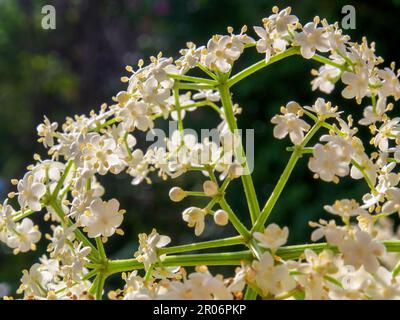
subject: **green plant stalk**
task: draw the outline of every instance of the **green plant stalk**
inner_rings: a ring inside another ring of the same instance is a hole
[[[190,244],[161,248],[158,251],[159,255],[168,254],[188,252],[199,250],[214,248],[224,247],[238,245],[245,243],[244,238],[240,236],[233,237],[222,239],[208,241]]]
[[[162,266],[166,267],[169,266],[190,266],[207,265],[211,266],[232,265],[239,265],[243,262],[250,262],[255,258],[250,250],[246,250],[245,251],[218,253],[197,254],[179,255],[167,256],[162,262]],[[315,252],[318,253],[326,249],[332,250],[334,252],[338,252],[338,248],[327,243],[315,243],[311,244],[306,244],[280,247],[275,254],[285,260],[292,259],[299,259],[306,249],[311,249]],[[133,270],[144,269],[143,263],[139,262],[135,259],[125,259],[123,260],[112,260],[108,262],[107,267],[103,272],[108,276],[112,274],[131,271]],[[388,252],[395,252],[400,253],[400,240],[390,240],[386,241],[382,241]]]
[[[258,293],[251,287],[249,286],[247,286],[246,291],[244,296],[244,300],[256,300],[257,298]]]
[[[176,83],[175,86],[177,89],[188,90],[198,90],[211,89],[215,89],[216,87],[216,85],[205,84],[187,83]]]
[[[316,133],[322,125],[322,122],[317,122],[306,135],[299,147],[294,150],[283,172],[270,197],[266,203],[251,231],[252,232],[256,231],[260,231],[263,229],[264,225],[272,211],[284,188],[297,162],[301,156],[301,149],[306,146],[309,141]]]
[[[105,281],[107,277],[103,272],[99,272],[96,277],[92,284],[91,289],[90,287],[89,293],[90,293],[94,295],[96,300],[101,300],[102,298],[103,289],[104,287]]]
[[[17,212],[18,213],[13,216],[13,221],[16,222],[17,222],[23,219],[24,218],[29,216],[36,212],[37,211],[30,210],[26,210],[26,211],[22,213],[21,211]]]
[[[96,237],[95,239],[97,247],[98,253],[99,251],[99,256],[101,260],[101,261],[105,262],[107,261],[107,257],[103,243],[101,237]]]
[[[182,113],[179,98],[179,89],[176,87],[174,87],[173,92],[175,104],[175,107],[177,112],[178,118],[178,128],[181,133],[182,133],[184,129],[183,124],[182,117]],[[179,82],[176,84],[179,85]]]
[[[211,77],[212,79],[217,80],[217,76],[206,67],[200,63],[197,63],[197,67],[201,69],[204,73]]]
[[[400,272],[400,259],[393,269],[392,273],[393,277],[396,277]]]
[[[286,58],[294,55],[299,54],[299,47],[292,47],[287,50],[283,51],[283,52],[271,57],[269,61],[267,63],[265,59],[264,59],[258,62],[239,72],[230,78],[227,83],[228,87],[231,87],[245,78],[262,69],[274,63]]]
[[[178,80],[183,81],[198,83],[202,83],[212,85],[216,85],[217,83],[215,80],[198,77],[189,76],[185,75],[173,74],[168,74],[168,77]]]
[[[239,251],[239,252],[196,254],[192,254],[171,256],[167,256],[162,262],[162,267],[177,266],[181,266],[183,267],[205,265],[212,266],[235,266],[239,265],[244,261],[251,261],[253,258],[250,251]],[[144,269],[143,263],[138,262],[136,259],[126,259],[124,260],[119,260],[109,261],[105,274],[108,276],[112,274],[140,269]]]
[[[241,235],[246,239],[246,241],[251,237],[250,233],[233,211],[225,199],[226,198],[221,198],[218,202],[223,210],[225,210],[228,214],[229,220],[235,228],[239,233]]]
[[[245,174],[241,176],[242,182],[244,189],[249,209],[252,222],[253,223],[255,222],[260,212],[260,209],[255,190],[253,181],[248,166],[245,153],[242,145],[240,152],[242,153],[242,157],[244,161],[245,169]],[[233,132],[238,129],[237,123],[233,111],[233,107],[231,98],[229,88],[227,84],[220,84],[219,89],[221,100],[225,114],[225,118],[228,124],[230,130]]]
[[[55,188],[51,196],[52,198],[57,199],[59,193],[68,174],[74,162],[73,160],[68,160],[63,173]]]

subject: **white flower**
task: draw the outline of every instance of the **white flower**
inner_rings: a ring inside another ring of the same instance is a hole
[[[381,87],[377,90],[379,90],[379,94],[385,97],[393,95],[396,100],[400,98],[400,83],[398,77],[394,71],[388,68],[384,68],[383,70],[378,70],[378,73],[379,77],[383,80],[381,83]]]
[[[54,145],[54,138],[56,131],[58,127],[58,123],[55,122],[51,123],[49,119],[45,116],[44,118],[44,122],[41,124],[37,126],[37,132],[39,137],[41,137],[38,141],[43,143],[43,144],[46,148],[55,146]]]
[[[378,257],[383,256],[386,251],[385,246],[381,243],[377,241],[371,239],[371,237],[368,233],[359,230],[355,233],[354,238],[350,238],[343,240],[343,242],[339,244],[339,248],[342,253],[344,262],[348,264],[352,265],[357,268],[364,266],[365,270],[369,272],[374,272],[378,269],[379,265]]]
[[[332,251],[328,250],[324,250],[318,254],[310,249],[305,249],[304,254],[307,263],[305,266],[301,266],[298,271],[305,272],[316,272],[320,274],[329,274],[337,272],[338,268],[336,264],[335,256]]]
[[[206,214],[204,210],[196,207],[192,207],[185,209],[182,214],[182,217],[185,222],[187,222],[189,227],[194,227],[195,229],[195,235],[198,236],[202,234],[204,230],[205,224],[205,214]]]
[[[341,74],[341,70],[340,69],[330,65],[324,65],[319,68],[317,72],[316,72],[312,74],[317,76],[311,82],[313,91],[317,89],[325,93],[330,94],[333,90],[335,86],[335,82],[339,79]]]
[[[363,114],[363,118],[359,120],[359,124],[367,126],[375,123],[378,121],[382,121],[384,115],[386,111],[387,106],[385,97],[379,97],[376,104],[376,107],[370,106],[365,107]]]
[[[338,200],[331,206],[327,205],[323,208],[328,212],[332,214],[340,216],[346,221],[351,217],[365,214],[368,212],[366,210],[361,208],[358,202],[352,199],[351,200],[347,199],[342,199],[344,200]]]
[[[393,277],[392,272],[381,266],[380,266],[374,275],[374,277],[376,280],[371,287],[367,289],[368,294],[372,296],[374,299],[383,300],[400,300],[400,277]]]
[[[396,117],[386,122],[378,129],[378,133],[375,136],[373,141],[375,146],[378,146],[381,151],[387,151],[389,147],[389,140],[397,139],[400,135],[400,118]]]
[[[244,49],[244,45],[247,41],[237,37],[224,35],[225,36],[215,35],[208,41],[207,48],[207,53],[204,60],[205,64],[209,69],[213,70],[217,70],[223,73],[227,73],[231,68],[233,64],[240,56]]]
[[[214,91],[210,89],[211,90],[199,90],[197,93],[193,94],[192,98],[195,100],[205,99],[210,101],[213,102],[218,102],[220,99],[220,95],[218,91]]]
[[[341,77],[343,83],[348,86],[342,91],[342,97],[349,99],[356,98],[357,103],[361,103],[362,98],[367,94],[368,90],[369,81],[369,77],[367,68],[358,68],[355,73],[344,71]]]
[[[15,213],[15,211],[12,206],[8,204],[8,199],[7,199],[2,203],[4,204],[0,204],[0,241],[6,243],[10,231],[15,228],[15,223],[13,219],[13,217]]]
[[[337,276],[333,277],[338,279],[342,286],[338,286],[333,283],[330,287],[329,293],[329,298],[335,300],[356,300],[365,299],[366,292],[365,291],[370,285],[372,281],[371,273],[366,272],[363,266],[357,269],[352,266],[342,266]]]
[[[296,283],[294,279],[290,274],[287,266],[283,264],[275,265],[273,258],[269,252],[266,252],[262,254],[260,261],[255,260],[252,264],[252,267],[255,273],[255,280],[257,285],[262,291],[264,296],[267,296],[269,293],[273,295],[278,295],[291,290],[296,287]]]
[[[28,207],[34,211],[40,211],[42,207],[40,203],[41,198],[46,194],[46,188],[44,184],[40,183],[34,181],[34,177],[31,173],[27,173],[22,180],[19,181],[17,186],[18,190],[18,202],[22,208]]]
[[[295,15],[291,15],[291,8],[289,7],[284,9],[269,16],[266,20],[271,26],[273,28],[280,34],[285,35],[289,32],[287,30],[292,28],[297,24],[298,20],[298,19]]]
[[[7,240],[7,244],[9,247],[14,249],[15,254],[22,252],[22,253],[27,252],[31,250],[35,250],[36,248],[35,244],[40,240],[41,234],[37,227],[33,223],[29,218],[24,218],[21,223],[17,223],[15,227],[15,232],[10,234]]]
[[[154,127],[153,121],[150,116],[150,110],[149,105],[142,101],[138,101],[131,99],[126,104],[118,113],[118,116],[122,118],[122,124],[124,128],[129,131],[133,131],[136,127],[137,128],[142,131],[146,131]]]
[[[337,245],[341,243],[347,235],[346,231],[341,227],[337,226],[334,220],[327,222],[321,219],[319,224],[314,222],[309,223],[311,227],[317,227],[317,229],[313,232],[311,236],[311,240],[315,242],[319,240],[323,237],[325,237],[328,243],[333,245]]]
[[[90,138],[90,142],[86,144],[83,153],[86,162],[90,167],[90,169],[94,169],[101,175],[105,175],[109,170],[114,173],[114,168],[118,167],[121,163],[121,161],[116,153],[116,148],[117,146],[115,140],[111,138],[106,138],[100,135],[96,135]]]
[[[286,108],[282,108],[284,115],[276,115],[271,119],[271,123],[276,124],[273,131],[274,137],[278,139],[282,139],[289,134],[290,138],[293,143],[297,145],[301,143],[304,137],[304,132],[306,132],[311,128],[304,120],[300,119],[296,113],[300,107],[297,103],[293,102],[289,102],[286,106]]]
[[[386,214],[390,214],[396,212],[398,212],[400,216],[400,189],[398,188],[391,188],[386,191],[386,196],[388,200],[385,202],[382,208],[382,212]]]
[[[313,155],[309,160],[308,166],[311,171],[315,173],[315,177],[318,178],[318,177],[327,182],[331,182],[332,181],[336,183],[339,181],[338,177],[343,177],[349,174],[349,164],[347,161],[343,161],[341,149],[337,146],[329,144],[323,145],[318,143],[314,146]]]
[[[159,83],[155,77],[150,77],[142,84],[138,85],[138,88],[141,94],[142,99],[147,103],[157,105],[161,105],[165,104],[166,99],[170,96],[170,91],[169,89],[164,87]]]
[[[286,243],[288,238],[289,230],[287,227],[281,228],[275,224],[269,224],[265,229],[263,233],[259,232],[254,232],[253,236],[259,243],[260,247],[268,248],[274,251],[278,248]]]
[[[135,254],[135,256],[139,262],[142,262],[147,270],[150,266],[158,261],[158,259],[163,260],[164,255],[159,257],[157,251],[158,249],[163,247],[169,244],[171,240],[168,236],[158,234],[154,228],[151,233],[147,236],[145,233],[139,234],[139,246],[138,250]]]
[[[89,209],[86,213],[82,215],[80,220],[82,224],[87,232],[90,238],[94,238],[99,236],[108,237],[112,236],[116,230],[121,224],[123,220],[123,211],[119,211],[119,203],[116,199],[112,199],[107,202],[100,199],[95,199],[90,205]]]
[[[51,280],[52,276],[48,271],[44,270],[42,264],[37,263],[32,265],[29,271],[25,270],[23,272],[23,276],[21,279],[21,285],[18,292],[24,291],[26,296],[34,295],[33,296],[45,297],[47,292],[43,292],[43,289],[46,290],[48,284]]]
[[[176,60],[177,65],[181,66],[182,67],[181,71],[184,72],[189,69],[194,68],[200,61],[201,55],[201,51],[205,48],[202,46],[198,48],[197,48],[195,44],[191,42],[187,43],[187,49],[181,49],[179,53],[183,56],[177,61]]]
[[[256,44],[256,48],[259,53],[265,53],[265,61],[267,62],[270,60],[271,56],[286,50],[287,43],[285,39],[280,38],[280,35],[276,33],[272,33],[268,26],[264,28],[255,26],[254,30],[261,39],[258,40]]]
[[[322,52],[326,52],[330,50],[328,35],[323,27],[319,27],[313,22],[309,22],[303,27],[303,31],[300,33],[296,33],[294,38],[296,42],[300,45],[300,50],[301,54],[304,58],[309,59],[313,57],[316,50]]]
[[[335,118],[339,117],[342,112],[337,112],[338,108],[339,107],[332,107],[331,103],[329,102],[325,102],[325,99],[319,97],[311,107],[307,106],[304,106],[304,109],[310,110],[312,112],[316,113],[320,118],[324,119],[331,118],[331,117]]]

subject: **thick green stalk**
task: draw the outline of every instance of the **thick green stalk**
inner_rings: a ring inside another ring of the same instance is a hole
[[[190,266],[207,265],[211,266],[232,265],[232,266],[239,265],[243,262],[250,262],[255,258],[250,250],[245,251],[221,253],[195,254],[167,256],[162,262],[162,266],[166,267],[169,266]],[[311,244],[308,244],[280,247],[275,254],[285,260],[300,258],[305,249],[311,249],[317,253],[327,249],[338,252],[338,248],[327,243],[315,243]],[[144,265],[135,259],[125,259],[123,260],[119,260],[109,261],[104,272],[108,276],[115,273],[126,272],[134,270],[143,269]],[[400,240],[390,240],[388,241],[382,241],[388,252],[395,252],[400,253]]]
[[[162,267],[175,266],[182,266],[182,267],[203,265],[214,266],[219,266],[228,265],[235,266],[240,265],[242,261],[250,261],[253,259],[250,251],[241,251],[237,252],[219,253],[199,254],[195,254],[168,256],[162,261]],[[107,275],[135,270],[144,268],[143,264],[134,259],[127,259],[125,260],[121,260],[109,261],[106,271]]]
[[[273,55],[267,63],[265,59],[264,59],[252,65],[231,77],[228,81],[227,83],[228,87],[231,87],[245,78],[258,71],[272,64],[288,57],[291,56],[295,55],[299,53],[299,47],[292,47],[287,50],[274,56]]]
[[[206,249],[223,247],[244,244],[245,242],[242,236],[233,237],[222,239],[208,241],[202,242],[176,246],[161,248],[157,251],[160,255],[165,254],[180,253]]]
[[[295,148],[283,172],[270,197],[266,203],[251,231],[260,231],[263,229],[264,225],[272,211],[284,188],[297,162],[301,156],[301,150],[315,134],[321,126],[322,124],[321,122],[317,122],[311,129],[305,137],[302,142],[299,146]]]
[[[248,166],[245,153],[241,145],[241,155],[244,162],[245,168],[245,174],[241,176],[242,181],[247,201],[249,208],[251,219],[254,224],[260,212],[260,209],[255,190],[254,185]],[[230,93],[229,88],[227,84],[222,84],[219,86],[219,90],[221,97],[221,102],[222,102],[225,114],[225,118],[228,124],[230,130],[233,132],[238,129],[237,123],[233,111],[233,107]]]
[[[105,281],[107,277],[103,272],[99,272],[96,277],[92,284],[91,288],[90,288],[89,292],[95,296],[96,300],[101,300],[103,292]]]

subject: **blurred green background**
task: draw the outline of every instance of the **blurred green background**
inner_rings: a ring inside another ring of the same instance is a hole
[[[290,4],[302,23],[309,21],[316,15],[327,18],[331,22],[342,20],[341,8],[349,3],[356,8],[356,29],[346,31],[358,42],[364,34],[371,41],[377,41],[377,53],[385,58],[387,64],[397,60],[399,29],[400,0],[370,1],[303,0],[299,1],[235,0],[128,0],[115,1],[95,0],[61,0],[57,1],[27,0],[0,0],[0,193],[2,200],[11,189],[9,179],[22,177],[26,166],[31,162],[34,151],[45,156],[44,148],[36,142],[36,127],[45,114],[53,121],[62,122],[66,116],[85,113],[97,108],[103,102],[111,102],[111,96],[125,87],[119,80],[126,64],[135,65],[138,60],[163,51],[165,56],[175,56],[188,40],[205,45],[212,34],[225,32],[228,25],[233,26],[238,32],[243,24],[250,26],[259,25],[262,18],[269,15],[274,4],[283,8]],[[259,199],[263,203],[271,191],[290,154],[284,150],[289,142],[272,139],[271,117],[289,100],[295,100],[304,105],[310,104],[323,93],[310,91],[311,68],[319,66],[313,61],[305,61],[298,57],[292,57],[284,63],[274,65],[234,88],[234,99],[244,108],[238,124],[243,128],[254,128],[256,142],[254,179]],[[152,227],[157,227],[158,231],[173,238],[172,244],[188,243],[196,240],[181,218],[183,208],[199,203],[189,199],[177,204],[169,202],[168,191],[172,186],[179,185],[189,189],[200,189],[202,180],[199,175],[189,174],[174,181],[160,182],[156,178],[152,186],[143,184],[138,187],[131,186],[129,177],[123,175],[101,178],[107,189],[106,198],[117,197],[128,212],[123,227],[126,233],[124,237],[114,237],[105,245],[110,257],[131,257],[137,246],[137,233],[150,232]],[[313,179],[306,167],[307,162],[304,158],[297,167],[272,216],[273,221],[290,227],[290,244],[308,241],[310,232],[306,221],[326,216],[321,207],[339,198],[359,197],[367,190],[362,182],[358,183],[345,179],[338,185],[327,184]],[[0,288],[0,296],[6,292],[6,283],[12,293],[18,287],[22,269],[29,268],[45,250],[44,241],[37,252],[15,256],[4,246],[0,246]],[[230,190],[228,198],[239,215],[245,219],[248,215],[240,183],[235,183]],[[57,13],[56,30],[42,30],[41,25],[41,7],[46,4],[54,5]],[[213,113],[200,110],[187,117],[188,125],[198,129],[202,123],[218,124]],[[340,98],[340,84],[329,98],[346,111],[354,112],[356,120],[361,114],[361,108],[354,103]],[[199,241],[233,235],[233,229],[217,227],[211,221]],[[235,67],[235,72],[261,58],[251,49]],[[108,283],[109,289],[121,284],[116,277]],[[34,220],[42,224],[40,214]]]

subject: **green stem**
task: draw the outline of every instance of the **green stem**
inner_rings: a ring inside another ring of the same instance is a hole
[[[118,118],[113,118],[100,125],[93,129],[89,130],[89,132],[98,132],[102,129],[104,128],[112,125],[119,122]]]
[[[98,253],[99,251],[99,256],[102,262],[103,261],[107,261],[107,258],[105,250],[101,237],[96,237],[95,239],[97,247]]]
[[[191,76],[174,74],[168,74],[168,77],[178,80],[191,82],[198,83],[203,83],[211,85],[215,85],[218,83],[214,80],[199,77],[195,77]]]
[[[328,58],[325,57],[317,54],[315,54],[311,59],[321,63],[323,64],[327,64],[337,68],[343,71],[349,70],[348,69],[346,64],[342,64],[336,63]]]
[[[222,209],[226,211],[228,214],[229,220],[235,228],[239,233],[241,235],[246,239],[249,239],[250,235],[249,231],[242,223],[233,211],[225,199],[226,198],[219,199],[219,203]]]
[[[214,85],[207,84],[185,83],[176,83],[175,86],[177,89],[188,90],[201,90],[210,89],[214,89],[217,87]]]
[[[231,87],[245,78],[258,71],[272,64],[288,57],[291,56],[295,55],[299,53],[299,47],[292,47],[287,50],[272,57],[271,57],[269,61],[267,63],[264,59],[252,65],[231,77],[227,83],[229,88],[230,87]]]
[[[251,262],[254,258],[252,252],[248,250],[244,251],[219,253],[195,254],[183,255],[167,256],[162,262],[163,267],[172,266],[193,266],[204,265],[215,266],[230,265],[235,266],[239,265],[243,262]],[[300,258],[305,249],[310,249],[317,253],[327,249],[338,252],[338,248],[327,243],[314,243],[312,244],[306,244],[282,247],[277,250],[276,255],[286,260]],[[109,261],[105,273],[108,276],[112,274],[134,270],[143,269],[144,265],[135,259],[127,259],[123,260],[119,260]],[[400,253],[400,240],[390,240],[388,241],[382,241],[388,252],[395,252]]]
[[[51,196],[52,198],[57,199],[59,193],[69,172],[74,162],[72,161],[74,160],[68,160],[63,173],[54,190]]]
[[[173,92],[175,103],[175,108],[177,112],[178,118],[178,128],[180,132],[183,132],[184,128],[183,125],[181,108],[179,98],[179,89],[175,87],[174,86]],[[178,85],[180,84],[178,83],[177,83]]]
[[[317,122],[311,129],[307,134],[300,145],[296,147],[291,156],[283,172],[270,197],[266,203],[251,231],[252,232],[256,231],[260,231],[263,229],[264,225],[272,211],[284,188],[297,162],[301,156],[301,149],[306,146],[306,145],[319,129],[322,125],[322,122]]]
[[[244,244],[245,242],[242,236],[233,237],[222,239],[208,241],[190,244],[161,248],[157,251],[160,255],[165,254],[180,253],[206,249],[223,247]]]
[[[214,266],[235,266],[239,265],[244,261],[252,261],[252,254],[248,251],[240,251],[238,252],[218,253],[198,254],[194,254],[171,256],[167,256],[162,262],[162,267],[175,266],[182,266],[182,267],[203,265]],[[144,268],[143,264],[134,259],[127,259],[125,260],[120,260],[110,261],[107,267],[106,274],[109,275],[117,273],[135,270]]]
[[[198,69],[199,68],[206,74],[215,80],[217,80],[217,76],[212,72],[209,70],[203,65],[199,63],[197,65]]]
[[[36,212],[32,210],[27,210],[24,212],[19,212],[13,216],[13,221],[16,222],[20,221],[21,220],[26,217],[30,216],[32,214]]]
[[[103,291],[106,278],[107,278],[105,274],[102,273],[104,272],[99,272],[96,277],[89,292],[95,295],[96,300],[101,300],[102,298]]]
[[[258,296],[257,292],[252,288],[253,287],[247,286],[244,298],[244,300],[256,300],[257,298],[257,294]]]
[[[375,186],[374,185],[366,173],[364,167],[358,163],[358,162],[353,159],[352,158],[351,162],[362,174],[364,179],[369,187],[373,192],[376,192]]]
[[[241,144],[240,149],[240,155],[243,160],[245,168],[245,174],[241,176],[241,178],[250,212],[251,219],[254,224],[260,212],[260,209],[256,194],[252,177],[249,171],[248,165],[245,153]],[[229,88],[227,84],[222,84],[219,86],[219,90],[225,114],[225,118],[228,124],[230,131],[234,133],[238,128],[236,120],[233,111],[233,107],[230,93]]]

